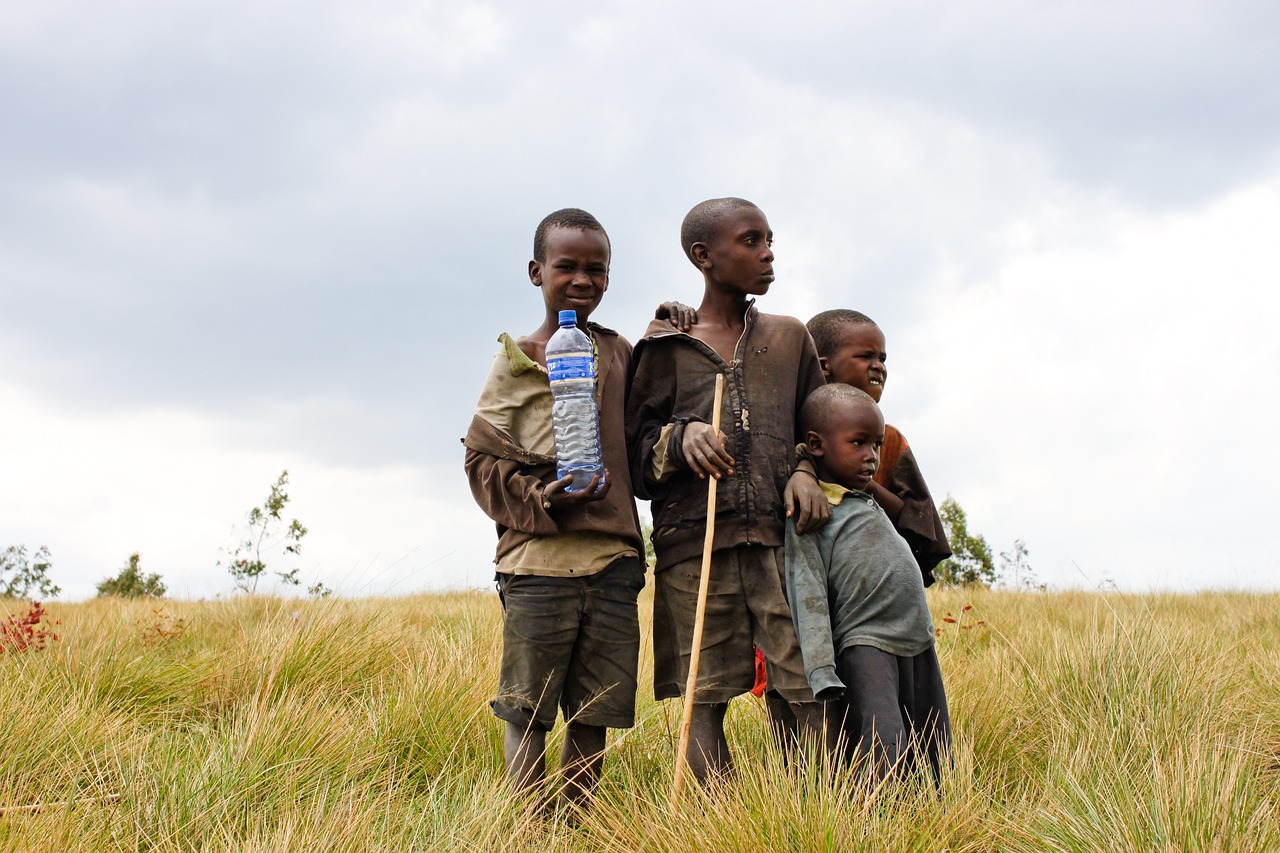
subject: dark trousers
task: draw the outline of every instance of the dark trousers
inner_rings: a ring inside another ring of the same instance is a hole
[[[923,753],[936,780],[940,778],[941,765],[950,746],[950,721],[941,674],[934,648],[912,657],[899,657],[870,646],[852,646],[841,651],[837,661],[837,674],[846,686],[844,697],[832,703],[833,725],[839,726],[842,741],[841,756],[845,762],[867,763],[878,779],[911,771]]]

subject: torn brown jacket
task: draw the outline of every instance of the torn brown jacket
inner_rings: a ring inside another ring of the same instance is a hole
[[[744,317],[745,326],[731,365],[699,339],[674,329],[666,320],[654,320],[634,350],[632,383],[627,406],[628,445],[631,449],[631,474],[639,497],[651,499],[658,571],[701,554],[705,534],[708,482],[692,474],[680,450],[685,426],[691,421],[710,422],[716,374],[725,375],[721,428],[735,462],[735,473],[718,484],[713,551],[745,544],[779,547],[784,544],[784,489],[794,467],[800,408],[808,394],[825,383],[814,344],[804,324],[792,317],[760,313],[751,302]],[[655,449],[667,425],[673,425],[664,452],[678,473],[657,483],[651,475]]]
[[[597,347],[597,391],[604,462],[612,483],[608,495],[602,500],[571,509],[550,511],[543,508],[542,491],[556,479],[554,456],[523,448],[509,435],[478,415],[474,416],[467,434],[462,440],[466,448],[464,465],[476,504],[496,523],[498,542],[496,553],[498,558],[528,539],[576,531],[604,533],[629,540],[642,555],[644,550],[628,467],[624,422],[626,389],[632,346],[614,331],[590,322],[589,327]]]

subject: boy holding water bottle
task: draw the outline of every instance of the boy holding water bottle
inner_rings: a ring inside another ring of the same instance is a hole
[[[503,658],[493,712],[505,723],[504,748],[508,779],[523,793],[540,787],[545,778],[545,740],[560,708],[566,721],[561,767],[563,797],[572,804],[585,804],[601,773],[607,728],[628,728],[634,723],[639,634],[636,598],[644,583],[643,544],[629,475],[624,424],[626,387],[632,347],[617,332],[587,321],[607,290],[611,248],[604,227],[587,212],[569,207],[546,216],[536,229],[528,279],[543,293],[544,322],[522,339],[503,334],[466,438],[465,466],[474,498],[497,527],[496,581],[504,612]],[[551,415],[553,402],[545,349],[565,310],[575,311],[579,327],[591,337],[596,356],[596,393],[605,474],[584,484],[557,477]]]

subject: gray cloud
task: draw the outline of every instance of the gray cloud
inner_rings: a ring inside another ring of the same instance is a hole
[[[525,276],[533,226],[546,211],[569,204],[591,209],[609,228],[615,249],[611,289],[598,318],[635,338],[660,299],[698,300],[701,285],[677,247],[678,222],[692,202],[719,194],[745,195],[763,205],[776,231],[780,280],[766,308],[803,314],[837,303],[862,306],[905,339],[943,289],[982,290],[1014,252],[1046,239],[1103,243],[1119,209],[1143,216],[1195,210],[1275,170],[1280,139],[1279,15],[1264,3],[754,5],[652,3],[615,9],[577,4],[114,3],[107,7],[71,2],[5,10],[0,28],[0,98],[7,106],[0,147],[0,354],[7,377],[93,417],[160,404],[206,414],[262,415],[230,436],[245,446],[293,447],[334,465],[375,466],[451,460],[500,330],[525,333],[540,321],[541,304]],[[896,398],[904,413],[927,412],[920,385]],[[461,478],[443,487],[451,502],[468,501]]]

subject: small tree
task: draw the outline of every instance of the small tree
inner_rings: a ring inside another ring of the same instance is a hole
[[[1002,582],[1014,588],[1042,591],[1047,590],[1047,585],[1038,581],[1036,574],[1030,565],[1028,559],[1029,552],[1023,540],[1016,539],[1011,550],[1001,552],[999,556],[1000,567],[1000,575]]]
[[[28,559],[26,545],[9,546],[0,555],[0,597],[29,598],[33,590],[43,599],[56,597],[62,589],[50,580],[48,573],[51,567],[51,558],[47,547],[41,546],[35,553],[33,559]]]
[[[281,513],[291,499],[285,490],[288,482],[288,472],[284,469],[275,483],[271,485],[269,496],[263,504],[252,508],[247,515],[247,530],[245,536],[228,554],[227,568],[238,589],[251,594],[256,591],[258,582],[267,569],[264,554],[283,544],[283,553],[300,555],[301,541],[308,531],[296,518],[285,525]],[[295,585],[299,583],[296,568],[287,572],[277,571],[277,576],[287,584]]]
[[[116,576],[105,579],[96,586],[99,596],[138,597],[163,597],[167,589],[159,574],[143,574],[140,568],[140,553],[134,552],[129,558]]]
[[[997,578],[990,547],[983,536],[970,534],[967,529],[967,515],[955,499],[948,495],[939,506],[939,511],[953,555],[934,568],[935,577],[945,585],[973,585],[990,586]]]

